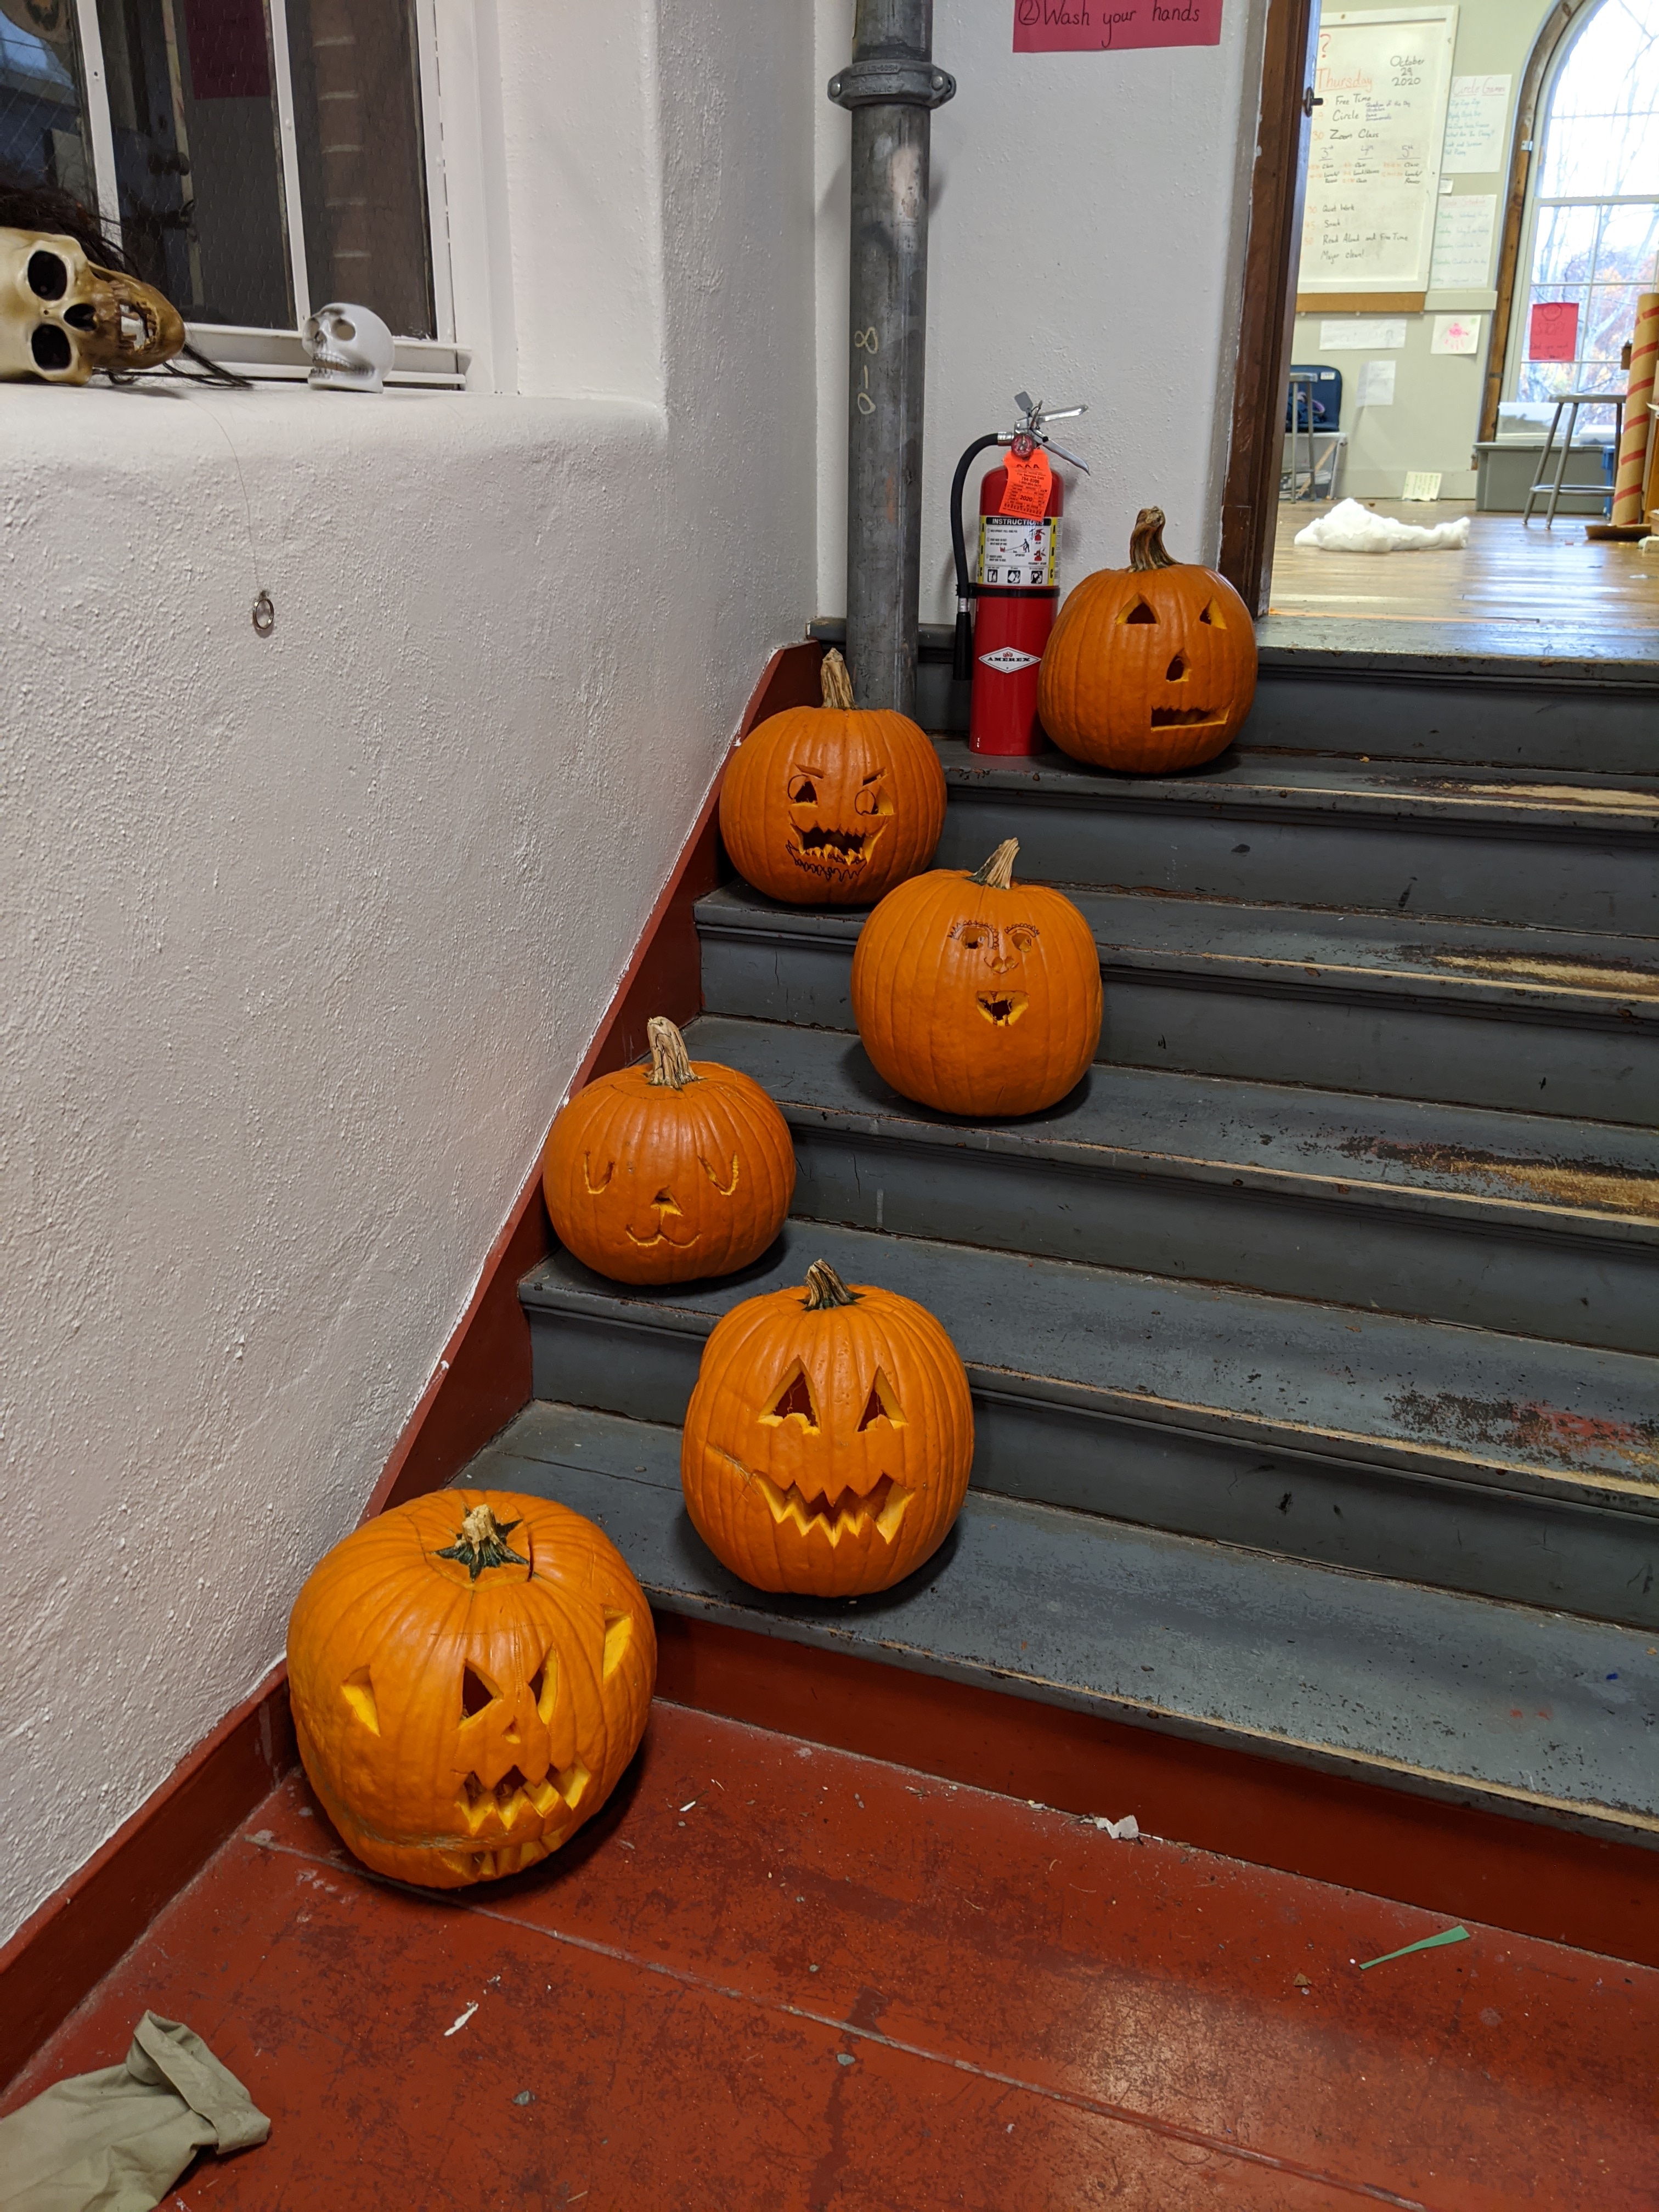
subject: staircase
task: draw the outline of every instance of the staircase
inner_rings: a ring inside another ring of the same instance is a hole
[[[557,1496],[607,1527],[659,1607],[1364,1781],[1626,1842],[1659,1841],[1659,781],[1650,775],[1659,688],[1646,668],[1426,659],[1277,644],[1268,636],[1259,702],[1236,750],[1207,769],[1170,781],[1110,778],[1065,762],[984,763],[940,737],[951,798],[939,865],[969,866],[1014,836],[1020,875],[1065,884],[1097,939],[1107,1010],[1097,1061],[1079,1091],[1054,1111],[999,1127],[959,1125],[889,1092],[859,1048],[848,993],[859,915],[780,908],[735,881],[698,902],[703,1001],[690,1047],[757,1077],[790,1121],[800,1168],[793,1216],[775,1253],[740,1279],[654,1294],[611,1285],[557,1251],[520,1285],[533,1340],[536,1399],[461,1479]],[[712,1323],[740,1298],[798,1281],[821,1255],[850,1283],[881,1282],[936,1311],[968,1363],[979,1428],[973,1487],[955,1535],[919,1577],[885,1596],[833,1603],[769,1598],[736,1582],[702,1548],[680,1508],[678,1425]]]

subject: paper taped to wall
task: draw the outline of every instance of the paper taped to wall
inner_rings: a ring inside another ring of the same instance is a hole
[[[1394,404],[1397,364],[1392,360],[1374,360],[1361,363],[1357,381],[1356,401],[1359,407],[1390,405]]]
[[[1492,283],[1491,268],[1497,194],[1459,194],[1439,201],[1429,282],[1430,289],[1485,289]]]
[[[1442,176],[1494,173],[1504,167],[1512,78],[1510,75],[1458,76],[1452,79],[1441,164]]]
[[[1473,356],[1478,351],[1483,319],[1478,314],[1437,314],[1434,316],[1430,349],[1432,355]]]
[[[1348,319],[1321,320],[1319,342],[1322,350],[1361,350],[1371,352],[1402,348],[1406,343],[1407,326],[1404,319]]]

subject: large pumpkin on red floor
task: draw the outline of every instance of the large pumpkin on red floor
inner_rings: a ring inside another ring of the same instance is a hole
[[[768,1094],[747,1074],[716,1062],[690,1060],[678,1029],[660,1016],[647,1024],[652,1061],[601,1077],[573,1097],[554,1123],[544,1154],[544,1190],[550,1219],[561,1242],[596,1273],[630,1284],[666,1285],[729,1273],[750,1263],[775,1241],[788,1212],[797,1171],[788,1126]]]
[[[635,1580],[607,1536],[583,1517],[553,1501],[502,1493],[449,1489],[415,1499],[364,1524],[325,1555],[304,1584],[290,1619],[287,1656],[300,1756],[329,1817],[355,1855],[386,1876],[434,1887],[460,1887],[522,1870],[557,1849],[605,1803],[642,1738],[654,1682],[656,1651],[651,1612]]]
[[[964,1367],[942,1324],[915,1302],[877,1287],[847,1287],[822,1261],[809,1268],[805,1292],[787,1289],[746,1301],[720,1320],[707,1342],[683,1431],[682,1481],[688,1514],[704,1542],[732,1572],[761,1589],[842,1597],[885,1589],[921,1567],[944,1540],[961,1508],[972,1462],[975,1425]]]
[[[1214,758],[1233,740],[1254,700],[1258,659],[1254,628],[1245,602],[1224,577],[1200,565],[1175,562],[1163,546],[1164,513],[1142,509],[1133,532],[1129,568],[1097,572],[1076,586],[1061,609],[1044,653],[1037,688],[1040,720],[1053,742],[1077,759],[1110,769],[1164,775]]]
[[[944,775],[932,742],[914,721],[893,710],[858,710],[842,656],[831,649],[822,665],[823,706],[791,708],[763,721],[739,746],[726,772],[720,800],[720,830],[733,863],[745,880],[773,897],[794,904],[867,904],[930,862],[943,826],[947,797]]]
[[[944,1111],[979,1116],[1028,1115],[1054,1104],[1077,1085],[1094,1058],[1103,1017],[1099,957],[1088,923],[1071,900],[1052,888],[1012,880],[1018,842],[1009,839],[975,872],[937,870],[899,887],[878,908],[860,933],[852,969],[852,1000],[860,1039],[877,1072],[901,1095]]]

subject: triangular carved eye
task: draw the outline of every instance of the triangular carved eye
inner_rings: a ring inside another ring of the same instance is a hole
[[[1207,604],[1200,615],[1200,622],[1224,629],[1227,626],[1223,612],[1218,602],[1212,600]]]
[[[808,1383],[800,1363],[797,1359],[774,1395],[770,1412],[759,1416],[768,1425],[777,1425],[792,1417],[799,1419],[806,1430],[816,1431],[817,1424]]]
[[[891,1386],[883,1372],[878,1368],[866,1407],[859,1423],[859,1431],[860,1434],[879,1420],[886,1420],[895,1428],[904,1425],[902,1414]]]
[[[542,1664],[531,1677],[529,1689],[538,1715],[544,1723],[550,1723],[557,1698],[558,1660],[556,1652],[550,1649]]]
[[[1125,624],[1158,624],[1158,617],[1153,609],[1142,599],[1119,619]]]
[[[377,1705],[368,1668],[365,1667],[358,1669],[342,1684],[342,1694],[346,1703],[359,1722],[371,1732],[378,1735],[380,1732]]]
[[[499,1692],[469,1664],[464,1667],[461,1691],[463,1718],[473,1717],[495,1699]]]

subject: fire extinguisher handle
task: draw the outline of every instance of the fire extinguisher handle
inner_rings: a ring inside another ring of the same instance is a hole
[[[994,433],[980,437],[963,453],[955,471],[951,498],[951,522],[957,595],[952,675],[955,681],[970,681],[973,673],[971,604],[975,587],[969,574],[962,516],[962,501],[969,470],[977,456],[985,450],[1009,441],[1004,436]]]

